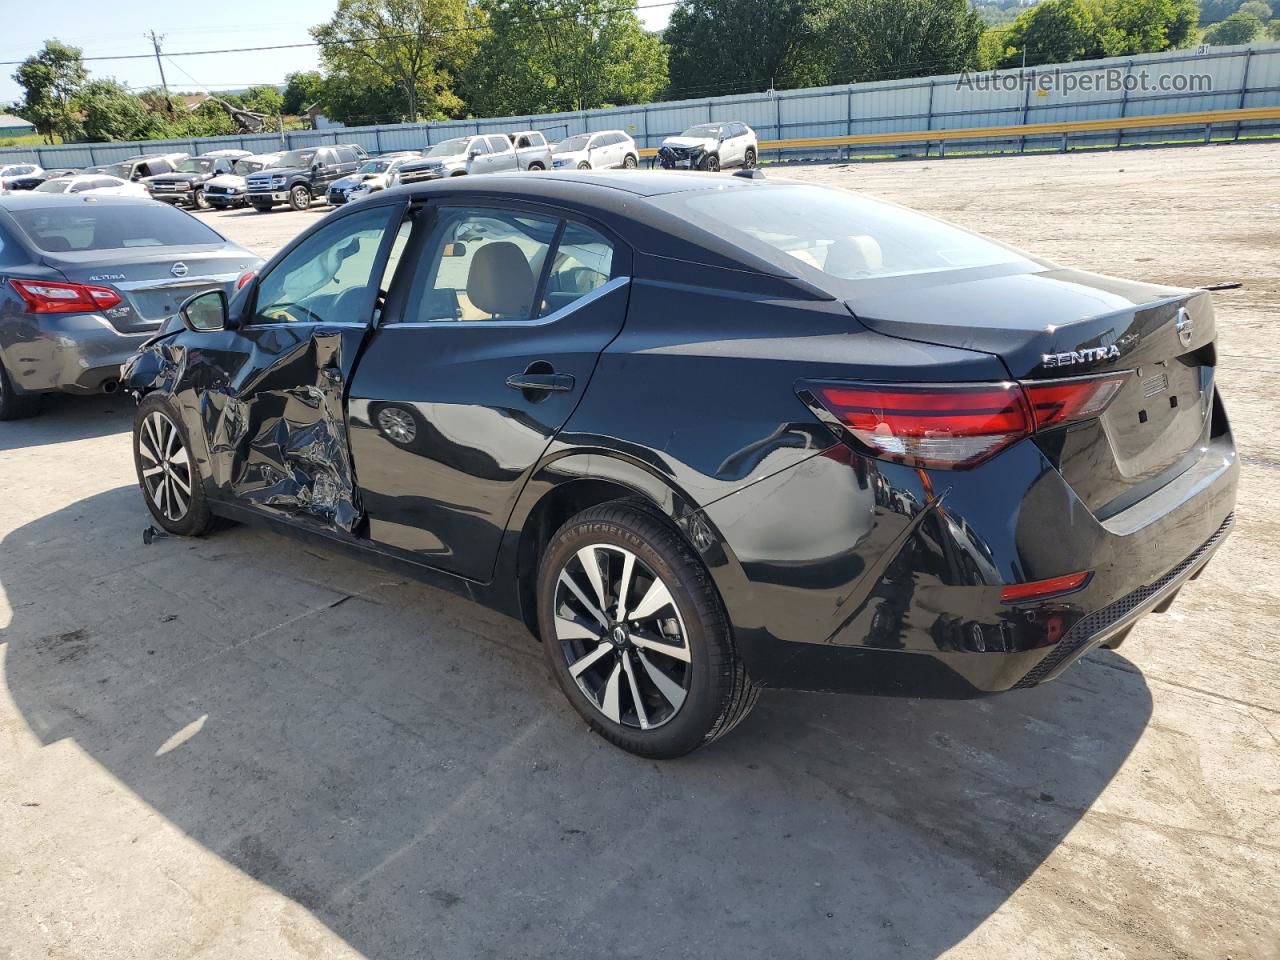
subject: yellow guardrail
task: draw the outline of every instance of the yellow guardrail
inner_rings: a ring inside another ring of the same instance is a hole
[[[1248,108],[1161,115],[999,126],[925,130],[824,137],[813,137],[760,141],[759,150],[825,149],[864,145],[944,142],[958,140],[991,140],[1050,135],[1063,135],[1164,127],[1209,126],[1259,120],[1280,120],[1280,106]],[[639,152],[642,157],[656,157],[657,148],[643,148]]]

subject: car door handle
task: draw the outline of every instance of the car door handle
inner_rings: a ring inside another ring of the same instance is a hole
[[[572,375],[563,373],[526,373],[510,375],[506,380],[506,385],[511,388],[519,390],[557,392],[569,392],[575,387],[575,379]]]

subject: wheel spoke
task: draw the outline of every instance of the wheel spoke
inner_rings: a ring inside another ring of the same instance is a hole
[[[631,631],[631,641],[635,646],[671,657],[686,662],[691,662],[691,656],[688,647],[684,645],[678,645],[635,631]]]
[[[169,478],[170,482],[170,493],[171,499],[176,508],[176,514],[172,519],[176,520],[185,514],[188,505],[181,492],[177,478],[171,474]]]
[[[557,637],[562,641],[578,639],[585,639],[595,641],[599,641],[603,639],[600,632],[592,629],[579,621],[556,615],[555,620],[555,626]]]
[[[647,675],[659,692],[671,705],[673,712],[678,710],[683,703],[686,696],[686,691],[673,681],[650,661],[642,649],[637,649],[636,654]]]
[[[628,551],[624,555],[623,567],[619,584],[616,617],[619,621],[627,619],[626,606],[629,589],[634,573],[635,555]]]
[[[606,630],[609,625],[606,617],[586,596],[579,586],[569,577],[566,571],[562,571],[559,579],[574,595],[583,605],[589,614],[597,620]]]
[[[619,699],[620,687],[621,665],[617,664],[610,675],[605,687],[601,705],[601,709],[607,718],[616,723],[621,723]]]
[[[153,467],[144,469],[142,472],[144,477],[150,477],[163,472],[163,467],[158,465]]]
[[[170,463],[176,466],[189,466],[189,458],[185,447],[179,446],[170,458]]]
[[[649,721],[640,694],[629,652],[622,655],[622,665],[626,674],[632,698],[641,730],[649,729]]]
[[[190,484],[185,480],[175,471],[171,469],[170,477],[177,491],[179,491],[189,497],[191,493]]]
[[[569,668],[571,675],[576,678],[613,650],[612,646],[606,642],[602,642],[595,650],[572,663]]]
[[[595,593],[597,608],[603,611],[607,606],[607,597],[604,584],[600,570],[597,548],[593,546],[587,546],[578,551],[577,556]]]
[[[650,618],[666,606],[674,603],[667,588],[660,579],[655,579],[649,589],[634,610],[630,612],[629,619],[638,620]]]

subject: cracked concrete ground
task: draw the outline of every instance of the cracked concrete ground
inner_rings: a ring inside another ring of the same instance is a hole
[[[591,735],[558,695],[523,628],[464,601],[347,559],[242,527],[199,541],[140,542],[147,517],[134,483],[125,399],[51,400],[43,418],[0,426],[0,958],[419,958],[667,956],[744,957],[1274,958],[1280,956],[1280,520],[1276,308],[1280,301],[1280,145],[1242,145],[1193,149],[806,168],[795,174],[910,204],[1072,265],[1172,284],[1244,279],[1246,289],[1217,295],[1222,357],[1219,379],[1245,460],[1237,529],[1202,578],[1185,590],[1170,613],[1143,620],[1120,652],[1097,652],[1048,686],[968,704],[766,693],[754,715],[727,740],[682,761],[660,764],[625,756]],[[321,212],[203,214],[229,235],[266,253]]]

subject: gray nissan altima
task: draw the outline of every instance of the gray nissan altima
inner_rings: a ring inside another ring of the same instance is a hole
[[[167,204],[144,198],[29,193],[0,197],[0,421],[37,413],[40,395],[53,392],[89,394],[117,389],[120,365],[145,341],[159,331],[191,294],[220,287],[232,294],[262,259],[230,241],[194,217]]]

